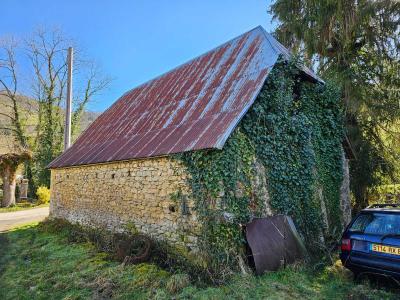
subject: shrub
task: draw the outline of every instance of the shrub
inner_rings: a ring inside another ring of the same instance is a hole
[[[38,198],[38,204],[44,204],[49,203],[50,199],[50,190],[45,186],[41,186],[37,189],[36,194]]]

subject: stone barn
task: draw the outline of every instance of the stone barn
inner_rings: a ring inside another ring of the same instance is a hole
[[[255,217],[277,214],[290,214],[305,238],[312,226],[319,228],[321,238],[347,221],[350,214],[348,166],[345,156],[347,147],[343,147],[344,131],[340,124],[340,105],[327,96],[324,82],[309,69],[291,61],[290,52],[261,27],[257,27],[172,70],[125,93],[84,131],[74,144],[51,163],[51,194],[50,215],[54,218],[62,218],[75,223],[121,231],[132,228],[193,252],[207,237],[215,242],[211,248],[225,247],[217,237],[219,233],[230,241],[242,233],[237,228]],[[294,74],[287,83],[284,74],[288,68]],[[301,89],[309,92],[304,97]]]

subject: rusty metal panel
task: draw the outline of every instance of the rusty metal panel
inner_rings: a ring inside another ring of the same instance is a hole
[[[89,126],[71,147],[48,166],[52,168],[132,159],[165,155],[193,150],[212,148],[221,149],[229,136],[256,98],[268,75],[280,55],[289,56],[289,52],[261,27],[258,27],[162,75],[127,92]]]
[[[290,217],[281,215],[280,215],[263,218],[257,218],[248,224],[246,226],[246,237],[252,253],[257,274],[261,274],[267,271],[276,271],[282,266],[290,264],[303,257],[305,253],[305,248],[298,234]]]

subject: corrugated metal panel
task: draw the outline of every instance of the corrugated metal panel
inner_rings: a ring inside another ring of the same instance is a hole
[[[71,147],[49,165],[50,168],[150,157],[208,148],[221,148],[240,120],[254,101],[263,85],[269,72],[280,55],[289,56],[289,52],[261,27],[258,27],[162,75],[127,92],[96,120],[78,139]]]
[[[306,254],[306,249],[303,242],[300,237],[292,220],[289,216],[278,215],[261,218],[256,218],[246,225],[246,237],[251,250],[257,274],[261,274],[267,271],[275,271],[285,265],[293,263],[297,260],[302,259]]]

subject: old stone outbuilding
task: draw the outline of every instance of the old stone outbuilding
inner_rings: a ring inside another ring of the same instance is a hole
[[[256,216],[284,213],[292,215],[301,228],[306,228],[311,220],[300,221],[296,211],[316,209],[318,217],[322,218],[326,228],[336,226],[330,212],[339,213],[340,222],[345,223],[350,215],[348,165],[341,142],[334,138],[339,134],[331,130],[325,118],[302,117],[303,111],[296,111],[303,100],[294,86],[287,95],[293,95],[293,109],[264,109],[256,104],[278,96],[267,91],[279,81],[272,82],[280,73],[271,74],[291,59],[289,52],[260,26],[190,61],[127,92],[89,126],[72,146],[50,164],[51,174],[51,217],[63,218],[69,221],[118,231],[133,226],[139,231],[178,246],[196,249],[205,223],[203,208],[208,207],[220,213],[220,222],[243,223]],[[268,122],[269,113],[280,116],[285,110],[289,120],[300,132],[312,124],[325,124],[318,136],[324,137],[313,143],[313,134],[308,131],[297,138],[296,130],[286,130],[284,126],[276,127],[273,121],[260,132],[252,135],[252,128],[260,128],[260,123],[255,116],[260,116]],[[317,90],[324,85],[323,81],[307,68],[297,65],[298,71],[295,82],[305,82]],[[295,137],[288,145],[290,151],[283,153],[282,147],[258,147],[259,142],[272,146],[278,139],[268,137],[269,127],[273,136],[283,139],[291,131]],[[339,170],[340,176],[317,171],[333,163],[324,163],[328,156],[320,151],[333,148],[337,149],[329,158]],[[309,198],[297,195],[297,180],[315,178],[307,184]],[[195,155],[203,155],[222,162],[222,156],[230,157],[229,149],[242,149],[232,153],[233,164],[225,159],[222,165]],[[288,166],[274,169],[274,152],[281,166],[287,156]],[[232,179],[233,174],[238,174],[234,189],[231,181],[216,177],[223,174]],[[299,199],[295,204],[279,204],[280,199],[294,198]],[[201,185],[210,187],[210,192],[200,192]],[[290,155],[298,148],[303,149],[298,156]],[[285,174],[298,175],[299,179],[288,178]],[[303,110],[310,111],[317,106],[312,104]],[[328,107],[329,113],[336,114],[335,109]],[[324,147],[315,146],[319,140]],[[318,98],[309,97],[305,102]],[[196,164],[191,164],[191,159],[196,160]],[[207,170],[211,177],[204,175]]]

